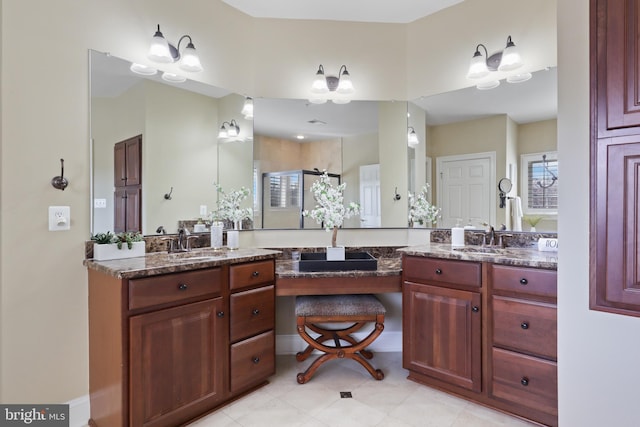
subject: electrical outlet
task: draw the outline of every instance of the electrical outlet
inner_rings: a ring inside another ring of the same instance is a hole
[[[49,231],[62,231],[70,229],[70,206],[49,206],[48,218],[49,226]]]
[[[94,199],[94,208],[105,208],[107,207],[107,203],[106,199]]]
[[[207,205],[200,205],[200,216],[203,217],[207,215]]]

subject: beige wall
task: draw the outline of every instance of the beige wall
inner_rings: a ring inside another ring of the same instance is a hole
[[[89,221],[88,77],[87,48],[95,48],[128,59],[141,58],[155,24],[162,22],[165,33],[175,38],[188,30],[195,38],[206,71],[197,79],[242,93],[261,95],[303,97],[310,71],[321,62],[358,64],[349,71],[368,82],[357,88],[359,96],[370,99],[413,98],[445,86],[443,82],[452,76],[453,62],[467,68],[468,57],[439,62],[447,55],[434,53],[460,43],[485,41],[493,46],[501,46],[503,36],[487,39],[490,32],[502,35],[517,27],[529,43],[539,39],[548,56],[555,59],[554,18],[544,18],[550,28],[532,31],[540,11],[554,10],[555,2],[467,0],[461,4],[480,13],[433,26],[419,20],[387,39],[393,25],[380,32],[375,24],[363,33],[334,32],[334,25],[317,23],[313,32],[283,21],[252,26],[252,20],[217,1],[162,2],[149,0],[136,1],[2,0],[1,102],[0,235],[0,377],[0,402],[64,402],[88,393],[86,269],[81,265],[84,240],[88,237]],[[581,0],[559,0],[558,4],[559,86],[558,146],[562,170],[559,235],[569,249],[560,253],[558,296],[560,425],[571,426],[636,426],[636,393],[640,372],[632,367],[640,357],[640,344],[636,338],[640,319],[589,311],[589,303],[589,61],[588,2]],[[320,245],[327,237],[323,231],[296,232],[290,236],[279,233],[243,233],[244,243],[262,246],[278,241],[285,245],[303,240]],[[404,244],[412,241],[413,231],[407,229],[344,234],[345,244]],[[70,232],[47,232],[46,208],[50,205],[71,205],[72,220]],[[65,173],[71,184],[64,192],[53,189],[48,182],[59,173],[59,158],[65,158]],[[363,60],[359,60],[360,44],[375,34]],[[253,45],[261,56],[236,54]],[[390,41],[401,41],[399,49],[386,49],[380,55],[380,46],[391,46]],[[488,4],[501,6],[500,13],[483,13]],[[396,78],[399,72],[407,76],[407,88]],[[271,38],[270,29],[277,29],[283,36]],[[326,43],[311,43],[315,38],[330,38]],[[25,242],[38,242],[37,253]],[[46,79],[41,75],[46,63]]]
[[[342,138],[342,156],[343,160],[342,173],[343,182],[347,183],[344,193],[344,199],[346,203],[360,201],[360,166],[366,165],[379,164],[378,141],[378,133]],[[360,228],[360,216],[358,215],[344,221],[343,227],[350,228]]]

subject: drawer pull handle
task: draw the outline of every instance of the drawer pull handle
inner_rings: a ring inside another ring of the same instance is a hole
[[[522,285],[526,285],[528,284],[528,280],[525,278],[521,278],[519,282]]]
[[[528,386],[529,384],[529,378],[527,377],[523,377],[522,376],[521,381],[520,381],[523,386]]]
[[[442,274],[442,270],[439,268],[438,267],[435,271],[435,272],[437,275],[441,275]]]
[[[525,330],[529,328],[529,323],[527,322],[522,322],[520,326],[521,326],[521,328]]]
[[[258,272],[260,271],[254,271],[252,274],[253,277],[258,277],[260,273]]]
[[[473,306],[472,308],[472,312],[479,312],[479,307],[477,306]]]
[[[182,291],[187,290],[188,286],[187,284],[181,283],[178,286],[178,290]]]
[[[258,357],[253,357],[252,361],[253,361],[254,364],[258,364],[260,362],[260,358]]]
[[[252,315],[256,316],[260,314],[260,310],[256,308],[252,310]]]
[[[219,311],[218,313],[217,311],[217,317],[222,318],[224,317],[224,313],[223,311]]]

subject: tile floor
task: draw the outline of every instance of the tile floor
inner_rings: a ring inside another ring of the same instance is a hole
[[[375,381],[357,362],[350,360],[333,360],[322,365],[308,383],[301,385],[296,382],[296,373],[304,371],[313,359],[298,363],[293,355],[278,355],[276,373],[268,385],[246,396],[191,424],[190,427],[294,427],[373,427],[502,427],[506,426],[531,427],[532,424],[416,383],[406,379],[408,372],[402,368],[401,353],[376,353],[373,361],[374,366],[385,373],[384,381]],[[340,398],[340,391],[350,391],[353,398]]]

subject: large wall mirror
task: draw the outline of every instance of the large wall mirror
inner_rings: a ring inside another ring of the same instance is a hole
[[[246,119],[240,114],[245,96],[197,82],[167,83],[159,76],[142,76],[131,73],[129,62],[103,53],[90,51],[92,170],[92,209],[91,234],[115,230],[115,207],[124,200],[135,206],[128,209],[126,221],[138,221],[142,234],[157,234],[160,227],[170,234],[177,231],[178,221],[204,218],[216,205],[215,181],[227,189],[250,188],[252,197],[245,203],[254,208],[253,228],[319,228],[311,219],[301,220],[299,210],[313,208],[312,197],[305,191],[316,176],[313,172],[326,170],[347,184],[345,200],[360,202],[364,207],[362,216],[349,219],[345,227],[407,227],[407,193],[419,190],[426,183],[430,183],[430,200],[451,213],[435,226],[449,228],[455,221],[512,225],[510,206],[499,208],[497,182],[506,176],[514,183],[509,197],[521,193],[519,155],[554,152],[556,145],[556,110],[557,88],[555,68],[536,72],[530,81],[519,84],[504,84],[490,92],[471,88],[407,101],[353,101],[348,104],[311,104],[306,100],[254,99],[254,119]],[[495,153],[487,158],[493,170],[486,192],[457,193],[452,186],[446,187],[440,179],[452,160],[463,162],[480,154]],[[125,143],[142,135],[139,154],[141,166],[141,184],[124,191],[127,198],[123,199],[116,172],[116,143]],[[240,131],[236,138],[217,138],[221,125],[232,120],[239,125]],[[408,128],[416,131],[420,144],[410,149],[407,144]],[[554,215],[548,215],[539,229],[555,230]],[[472,212],[479,205],[488,210],[489,214]]]

